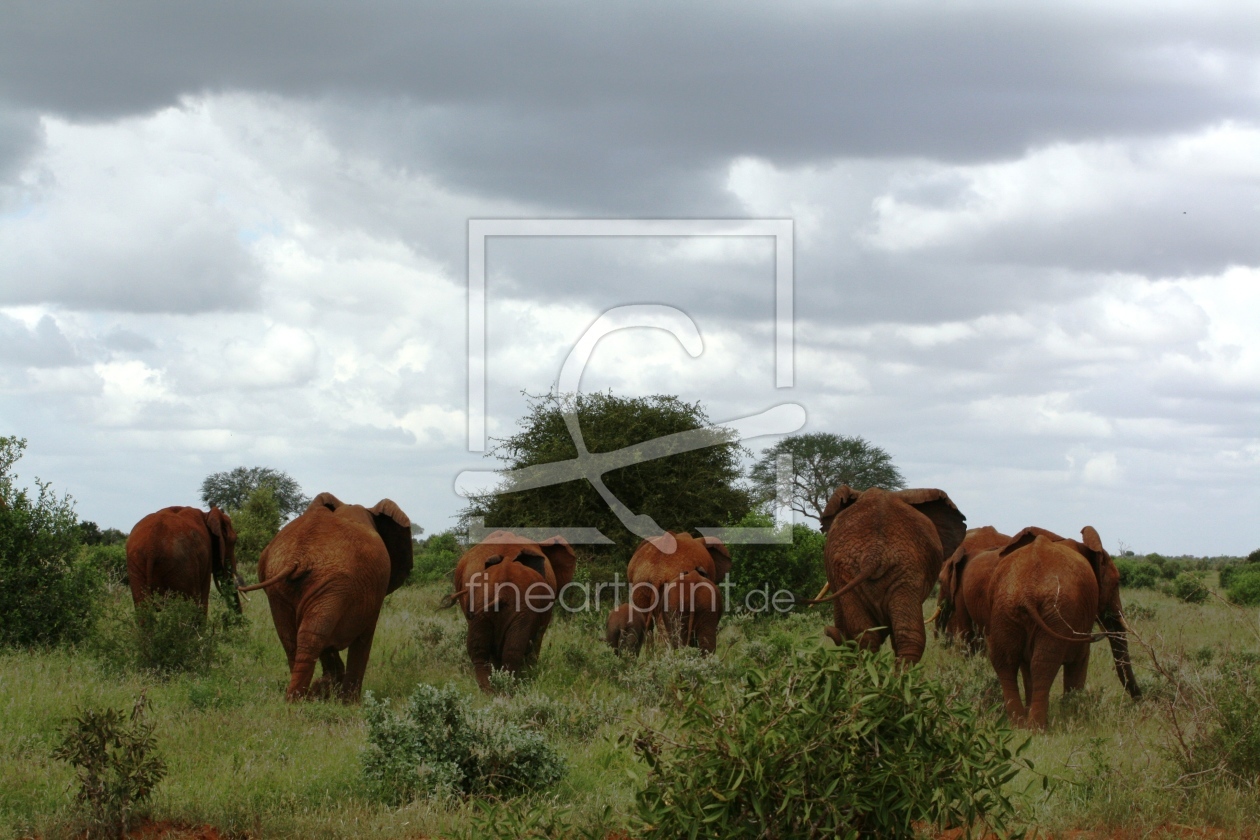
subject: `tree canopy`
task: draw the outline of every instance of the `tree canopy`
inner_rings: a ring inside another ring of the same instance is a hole
[[[254,491],[264,487],[270,490],[282,518],[287,519],[303,511],[310,501],[304,494],[299,484],[285,472],[265,467],[242,467],[230,471],[218,472],[206,477],[201,486],[201,499],[207,505],[215,505],[226,511],[243,509]]]
[[[565,411],[575,411],[588,452],[607,453],[640,443],[711,425],[700,403],[687,403],[674,396],[621,397],[608,393],[561,395],[551,394],[530,398],[528,413],[519,421],[520,431],[496,444],[490,454],[506,462],[506,471],[577,458],[578,450],[565,424]],[[664,529],[680,532],[703,526],[724,526],[740,519],[752,508],[749,493],[739,485],[741,448],[727,435],[717,434],[715,444],[633,464],[604,473],[603,483],[634,515],[646,514]],[[474,498],[462,513],[465,526],[472,517],[483,517],[489,528],[540,527],[596,527],[616,545],[593,547],[596,554],[620,560],[627,559],[641,539],[627,530],[591,484],[581,479],[513,493],[508,478],[497,493]]]
[[[823,510],[834,489],[844,483],[859,491],[876,486],[887,490],[905,488],[904,478],[887,451],[858,436],[844,436],[831,433],[811,433],[787,436],[763,452],[752,468],[750,476],[759,499],[767,502],[778,494],[789,498],[792,509],[819,521]],[[785,454],[792,457],[792,469],[781,484],[777,472],[778,457]]]

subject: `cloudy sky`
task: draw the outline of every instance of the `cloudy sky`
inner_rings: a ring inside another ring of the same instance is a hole
[[[207,473],[255,463],[287,470],[306,488],[369,504],[388,495],[431,532],[453,524],[455,474],[489,463],[467,447],[467,222],[474,218],[791,218],[795,231],[795,387],[774,387],[772,240],[494,238],[487,251],[488,430],[510,433],[529,393],[549,390],[572,343],[610,306],[665,303],[690,313],[705,340],[698,359],[661,331],[622,331],[601,342],[582,386],[628,394],[671,393],[703,402],[714,421],[741,417],[790,400],[808,409],[807,430],[859,434],[890,450],[912,485],[944,487],[974,525],[1098,528],[1109,548],[1196,554],[1247,553],[1260,543],[1260,6],[1241,2],[632,4],[214,3],[0,3],[0,431],[30,440],[18,473],[72,493],[83,517],[125,529],[160,505],[195,503]]]

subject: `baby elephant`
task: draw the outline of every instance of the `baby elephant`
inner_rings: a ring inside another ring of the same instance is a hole
[[[619,657],[624,646],[632,649],[641,636],[645,617],[641,614],[636,617],[632,617],[632,606],[629,602],[611,611],[608,617],[606,627],[606,641]]]

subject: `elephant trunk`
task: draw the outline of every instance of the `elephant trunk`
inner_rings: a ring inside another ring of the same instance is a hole
[[[232,572],[225,569],[218,569],[213,575],[214,582],[217,589],[231,609],[238,614],[243,614],[238,584],[239,576],[235,580]]]
[[[1134,673],[1130,657],[1125,624],[1122,613],[1117,609],[1110,609],[1101,617],[1100,622],[1106,631],[1115,664],[1116,672],[1121,683],[1132,699],[1137,700],[1142,696]]]

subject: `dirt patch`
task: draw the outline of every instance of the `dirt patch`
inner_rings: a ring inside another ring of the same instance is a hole
[[[193,826],[167,821],[145,821],[133,828],[126,836],[131,840],[223,840],[223,835],[214,827],[209,825]]]

